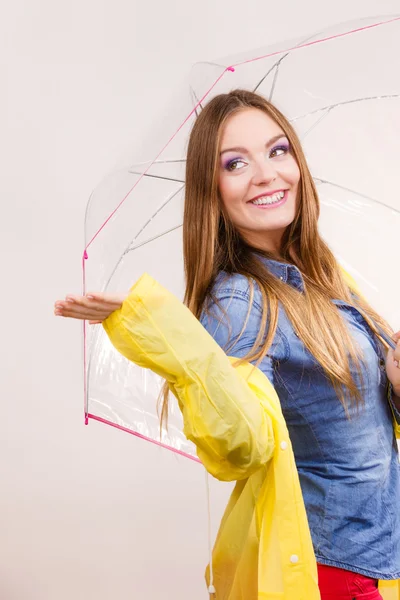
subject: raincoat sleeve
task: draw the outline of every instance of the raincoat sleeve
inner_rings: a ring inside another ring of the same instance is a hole
[[[171,390],[177,398],[182,412],[185,436],[196,445],[198,457],[213,476],[224,481],[245,479],[268,462],[273,453],[274,443],[272,422],[268,410],[268,398],[265,393],[266,388],[273,396],[274,388],[259,371],[255,379],[264,378],[262,386],[253,386],[240,375],[240,370],[232,366],[231,361],[191,312],[175,297],[148,275],[144,274],[131,289],[120,310],[114,312],[103,323],[104,328],[115,348],[128,359],[140,366],[150,369],[167,380]]]

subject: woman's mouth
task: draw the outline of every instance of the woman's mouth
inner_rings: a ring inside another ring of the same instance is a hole
[[[254,200],[247,202],[257,208],[265,209],[268,208],[275,208],[280,206],[284,204],[287,200],[288,194],[288,190],[282,190],[271,195],[266,195],[258,198]]]

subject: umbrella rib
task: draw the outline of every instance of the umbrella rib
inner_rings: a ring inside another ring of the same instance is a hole
[[[178,229],[184,227],[182,226],[184,225],[180,224],[163,232],[136,245],[127,249],[122,256],[123,256],[151,242],[161,238],[170,233]]]
[[[400,210],[393,207],[377,199],[357,191],[342,185],[335,183],[334,182],[317,177],[313,177],[314,181],[324,184],[332,185],[332,186],[354,194],[359,196],[372,202],[380,205],[399,214],[400,214]]]
[[[166,159],[162,160],[146,161],[132,164],[132,168],[151,163],[151,165],[156,164],[162,164],[177,163],[186,162],[186,158],[181,158],[177,159]]]
[[[124,256],[130,252],[143,246],[150,242],[160,238],[169,233],[182,227],[184,225],[180,224],[164,232],[131,247],[132,241],[129,244],[125,251],[123,252],[112,271],[102,291],[107,290],[110,283],[119,266],[123,260]],[[184,186],[181,186],[178,190],[171,195],[166,201],[152,216],[142,228],[136,235],[133,239],[133,241],[137,239],[138,235],[142,232],[156,215],[169,203]],[[87,376],[89,380],[91,370],[92,358],[91,353],[88,360],[87,369]],[[96,343],[98,337],[95,333],[94,338],[94,343]]]
[[[170,181],[180,183],[182,183],[183,185],[184,181],[182,180],[176,179],[174,178],[157,175],[155,175],[146,173],[142,176],[145,177],[159,179],[166,181]],[[135,171],[129,170],[129,173],[134,174],[141,175],[142,173]]]
[[[162,160],[146,161],[135,163],[133,164],[131,168],[137,167],[143,165],[148,165],[150,162],[150,166],[154,164],[160,164],[175,163],[186,162],[186,158],[180,158],[178,159],[168,159]]]
[[[279,70],[281,65],[279,63],[276,68],[275,70],[274,77],[271,88],[269,96],[269,101],[272,102],[272,98],[274,93],[277,81],[278,76],[279,74]]]
[[[125,250],[120,257],[114,268],[111,273],[103,289],[103,291],[108,289],[111,280],[118,268],[124,256],[130,251],[131,245],[144,230],[151,221],[178,193],[182,190],[184,186],[181,186],[178,190],[173,193],[161,206],[152,216],[129,243]],[[140,246],[135,246],[133,249]]]
[[[258,89],[268,76],[274,69],[278,70],[280,63],[288,54],[286,54],[277,61],[267,72],[258,83],[254,89],[253,90],[254,94]],[[271,94],[270,97],[271,99]]]
[[[278,73],[281,62],[285,59],[290,55],[292,51],[296,49],[296,47],[289,51],[280,58],[274,64],[262,78],[253,90],[255,93],[260,86],[265,80],[272,71],[273,69],[277,69],[276,70],[269,97],[269,101],[271,101],[272,97],[275,87]],[[320,31],[308,37],[298,43],[298,47],[305,43],[309,41],[320,34]]]
[[[203,109],[203,107],[195,92],[195,91],[191,85],[190,87],[191,91],[193,96],[194,96],[196,104],[195,105],[195,111],[196,119],[198,116],[198,108],[199,106],[202,111]]]
[[[381,100],[386,99],[399,98],[400,96],[399,94],[387,94],[389,95],[367,97],[348,100],[334,104],[323,107],[302,115],[291,119],[290,120],[291,123],[322,111],[331,110],[337,107],[359,102],[375,100]]]
[[[325,119],[330,113],[333,108],[328,108],[314,124],[306,131],[302,137],[302,141],[304,140],[307,135]]]
[[[138,237],[146,228],[150,223],[167,205],[172,200],[173,200],[176,195],[183,189],[184,185],[182,185],[179,189],[172,193],[167,199],[157,210],[148,220],[139,231],[134,238],[135,241]]]

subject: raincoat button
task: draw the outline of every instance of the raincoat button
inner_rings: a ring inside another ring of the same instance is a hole
[[[280,444],[280,446],[282,450],[286,450],[288,446],[287,442],[286,441],[282,441]]]
[[[294,554],[290,556],[290,562],[294,564],[298,562],[299,560],[299,559],[298,555]]]

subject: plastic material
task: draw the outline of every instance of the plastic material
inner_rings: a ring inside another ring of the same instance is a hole
[[[395,327],[400,325],[398,294],[398,243],[400,227],[400,188],[398,178],[400,155],[400,70],[397,65],[400,52],[400,16],[392,16],[347,23],[303,39],[282,43],[243,55],[195,65],[189,77],[163,118],[155,124],[147,146],[143,145],[138,161],[109,175],[93,193],[87,207],[85,226],[86,241],[83,261],[84,291],[126,291],[146,271],[181,299],[184,291],[182,252],[182,216],[184,193],[185,150],[189,132],[202,106],[215,95],[236,88],[252,89],[271,99],[290,120],[299,133],[321,200],[320,230],[342,264],[355,278],[366,297]],[[162,382],[158,376],[127,361],[111,345],[101,326],[85,326],[85,415],[156,442],[160,441],[156,401]],[[180,411],[172,398],[168,432],[163,433],[162,444],[186,456],[194,457],[194,448],[184,437]]]

